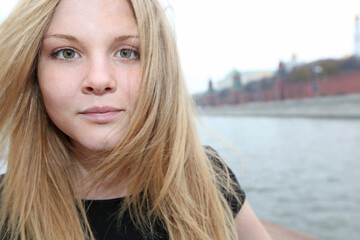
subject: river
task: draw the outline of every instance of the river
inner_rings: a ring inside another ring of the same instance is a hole
[[[246,192],[248,201],[260,218],[294,229],[313,236],[328,240],[360,240],[360,120],[285,118],[249,117],[227,117],[201,116],[200,121],[205,127],[199,126],[200,135],[204,145],[210,145],[217,150],[235,173],[241,185]],[[214,134],[224,142],[214,138],[209,132]]]

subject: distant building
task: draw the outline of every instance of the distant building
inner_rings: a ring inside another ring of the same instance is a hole
[[[209,79],[208,86],[208,92],[210,92],[210,93],[214,92],[212,79]]]
[[[248,84],[247,83],[260,80],[264,78],[268,78],[273,76],[275,72],[274,71],[266,70],[257,70],[253,71],[247,71],[242,73],[242,80],[244,84]]]
[[[235,69],[234,69],[222,80],[217,83],[217,90],[221,91],[222,90],[235,88],[235,85],[239,85],[236,87],[241,87],[242,83],[241,82],[241,76],[240,72]],[[239,83],[234,83],[237,82]]]
[[[297,59],[296,53],[292,54],[291,60],[285,61],[279,61],[277,72],[269,71],[254,71],[240,72],[236,70],[231,71],[224,79],[217,83],[217,88],[213,89],[213,83],[210,78],[208,89],[205,93],[195,95],[194,99],[199,106],[225,106],[230,105],[245,104],[253,102],[260,102],[281,101],[289,99],[295,99],[310,98],[322,96],[332,96],[348,94],[360,94],[360,16],[356,16],[355,21],[354,48],[354,55],[338,59],[322,59],[307,63],[300,63]]]
[[[238,70],[234,70],[229,73],[225,78],[217,83],[217,90],[222,91],[220,90],[230,89],[234,89],[238,90],[243,88],[244,84],[248,83],[249,82],[260,80],[264,78],[271,77],[274,75],[274,71],[264,70],[251,71],[241,72],[241,74]]]
[[[297,57],[296,53],[293,53],[291,57],[291,60],[285,63],[286,67],[286,71],[289,72],[291,72],[295,67],[299,65],[298,60],[297,62]]]
[[[354,48],[355,48],[354,51],[354,55],[359,58],[360,58],[360,18],[358,14],[355,18],[355,25]]]

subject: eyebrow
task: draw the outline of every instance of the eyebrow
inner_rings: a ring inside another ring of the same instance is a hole
[[[117,41],[122,41],[130,39],[139,39],[139,36],[135,35],[122,35],[124,36],[119,36],[114,39]]]
[[[57,38],[64,39],[77,42],[80,42],[77,38],[71,35],[59,34],[53,34],[51,35],[45,35],[44,40],[50,38]]]
[[[77,38],[71,35],[61,34],[53,34],[51,35],[45,35],[44,40],[50,38],[57,38],[64,39],[77,42],[80,42]],[[130,39],[139,39],[139,36],[135,35],[120,35],[122,36],[115,37],[115,41],[122,41]]]

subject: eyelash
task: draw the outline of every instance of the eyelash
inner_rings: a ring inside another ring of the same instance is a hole
[[[56,60],[63,61],[70,61],[79,57],[80,57],[80,53],[79,55],[74,49],[68,48],[64,48],[55,51],[52,53],[51,53],[50,57]],[[114,54],[116,57],[119,53],[120,55],[122,51],[130,51],[131,55],[129,58],[119,56],[118,57],[122,59],[133,60],[138,59],[140,58],[140,54],[139,51],[129,48],[123,48]],[[66,51],[70,51],[74,53],[74,57],[70,58],[65,58],[63,55]],[[60,55],[62,53],[62,58]]]
[[[134,60],[134,59],[138,59],[140,56],[139,52],[136,50],[129,48],[124,48],[120,50],[115,53],[115,56],[117,56],[123,59]],[[121,52],[123,51],[128,51],[132,54],[131,55],[129,58],[118,56],[119,53],[121,56]]]
[[[78,58],[80,56],[74,49],[68,48],[63,48],[65,49],[61,49],[54,51],[51,55],[50,54],[51,58],[62,61],[70,61],[74,59],[74,58]],[[67,51],[70,51],[74,53],[74,57],[72,58],[66,58],[62,56],[62,58],[60,55],[62,52],[62,55]]]

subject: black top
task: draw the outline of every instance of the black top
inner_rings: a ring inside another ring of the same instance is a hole
[[[156,237],[143,236],[139,230],[137,230],[126,212],[121,225],[118,228],[117,221],[117,214],[125,198],[116,198],[118,199],[102,200],[85,200],[85,206],[87,210],[87,216],[94,235],[97,240],[140,240],[169,239],[165,229],[164,229],[157,225],[157,233]],[[224,193],[225,198],[226,198],[235,218],[245,200],[245,192],[237,184],[236,192],[241,202],[238,202],[235,197]],[[229,168],[230,177],[237,183],[236,177]]]
[[[144,239],[140,232],[138,231],[132,223],[128,215],[124,217],[122,224],[118,228],[117,223],[117,215],[120,208],[125,198],[116,198],[118,199],[102,200],[85,200],[85,206],[87,210],[87,217],[94,235],[96,239],[101,240],[123,239],[140,240]]]

